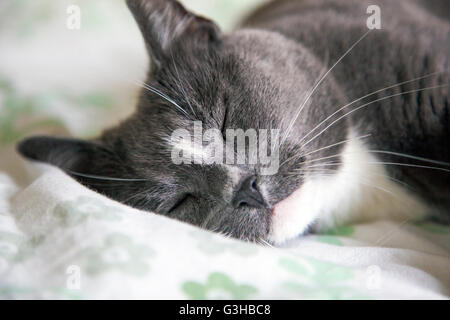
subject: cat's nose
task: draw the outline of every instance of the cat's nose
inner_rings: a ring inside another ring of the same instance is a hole
[[[258,189],[256,176],[250,176],[243,181],[236,192],[232,200],[233,207],[237,208],[245,206],[256,208],[263,208],[267,206],[265,202],[263,197]]]

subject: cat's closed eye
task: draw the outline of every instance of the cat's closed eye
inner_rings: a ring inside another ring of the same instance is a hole
[[[192,208],[199,200],[197,197],[190,193],[185,193],[181,195],[174,201],[174,203],[170,208],[168,211],[168,214],[172,214],[178,210],[189,209],[189,208],[186,207],[191,207],[190,209],[194,209]]]

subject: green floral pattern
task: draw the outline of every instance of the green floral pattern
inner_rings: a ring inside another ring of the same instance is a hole
[[[60,221],[59,225],[66,227],[72,227],[87,221],[88,218],[92,218],[97,220],[116,221],[120,221],[122,218],[120,214],[120,210],[111,206],[105,205],[104,202],[96,198],[81,196],[74,200],[62,202],[55,206],[52,214]]]
[[[6,231],[0,231],[0,272],[5,270],[8,265],[14,262],[19,262],[26,258],[30,253],[30,249],[27,242],[25,237],[21,235],[12,232]]]
[[[222,254],[226,252],[231,252],[238,255],[243,256],[250,256],[255,254],[258,252],[258,248],[256,246],[245,243],[227,241],[226,238],[220,238],[216,235],[211,234],[203,232],[194,231],[190,233],[193,237],[197,239],[197,247],[202,251],[207,254],[214,255]]]
[[[144,276],[148,273],[150,269],[148,260],[154,256],[154,250],[147,245],[134,243],[131,237],[127,235],[118,233],[114,233],[106,236],[102,245],[98,247],[90,247],[82,251],[79,256],[82,261],[83,268],[88,274],[93,275],[114,270],[123,273],[136,276]]]
[[[283,287],[291,292],[295,292],[308,299],[368,299],[368,297],[359,293],[345,282],[354,278],[354,271],[350,268],[309,258],[294,259],[290,258],[281,258],[279,264],[283,269],[296,276],[297,280],[292,280],[284,283]]]
[[[351,279],[355,276],[350,268],[337,265],[330,263],[309,258],[302,258],[298,260],[295,260],[287,258],[282,258],[279,262],[280,266],[291,273],[301,277],[305,277],[320,285],[326,285],[335,282],[340,282]]]
[[[0,299],[14,299],[18,297],[21,299],[33,300],[36,299],[59,299],[76,300],[80,300],[84,297],[78,293],[63,287],[58,288],[54,287],[44,290],[38,287],[33,287],[10,285],[12,286],[6,286],[0,287]]]
[[[250,285],[244,284],[237,285],[230,277],[228,277],[225,273],[215,272],[210,274],[204,284],[198,282],[190,281],[183,283],[182,289],[189,299],[248,299],[258,292],[256,288]]]
[[[342,246],[343,245],[344,245],[343,241],[341,237],[349,237],[353,235],[354,231],[354,227],[352,226],[341,226],[343,227],[338,227],[327,231],[321,234],[316,236],[317,241],[329,244]]]

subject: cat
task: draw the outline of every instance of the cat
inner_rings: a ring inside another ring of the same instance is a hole
[[[122,203],[183,221],[239,239],[278,245],[309,232],[319,232],[339,225],[377,219],[416,220],[432,217],[446,222],[450,216],[450,144],[449,107],[450,5],[449,1],[331,0],[282,0],[270,2],[253,12],[232,32],[222,33],[214,22],[188,11],[176,0],[126,0],[143,36],[151,64],[134,114],[117,126],[104,131],[101,136],[89,141],[54,137],[31,137],[17,144],[19,152],[29,159],[46,162],[58,166],[84,185]],[[200,122],[203,130],[214,129],[222,133],[220,138],[226,141],[228,129],[278,129],[279,140],[269,138],[268,144],[279,154],[279,166],[274,174],[262,174],[263,164],[195,163],[176,164],[171,157],[174,145],[171,134],[179,128],[192,133],[194,122]],[[367,22],[370,4],[380,8],[380,29],[369,29]]]

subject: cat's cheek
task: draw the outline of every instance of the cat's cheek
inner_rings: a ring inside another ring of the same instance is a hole
[[[271,223],[271,230],[268,237],[268,240],[275,244],[280,244],[305,232],[310,224],[316,219],[315,210],[308,209],[308,199],[306,199],[304,187],[301,187],[295,191],[288,197],[275,205],[272,212]]]

